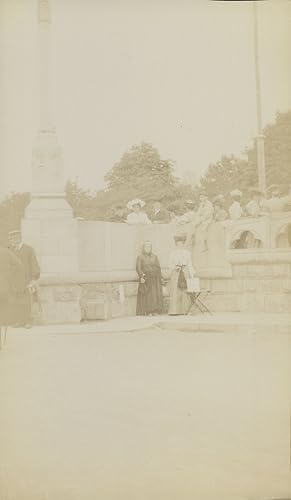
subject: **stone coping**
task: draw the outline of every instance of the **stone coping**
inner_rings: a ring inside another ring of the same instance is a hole
[[[232,264],[241,264],[248,263],[257,264],[261,264],[265,263],[270,264],[291,263],[291,248],[281,249],[269,249],[263,248],[261,249],[237,249],[227,251],[227,260]]]

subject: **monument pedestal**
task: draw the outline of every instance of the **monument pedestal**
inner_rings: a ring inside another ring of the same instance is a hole
[[[62,151],[58,143],[56,133],[54,129],[39,131],[32,156],[32,199],[25,212],[25,217],[22,222],[22,230],[23,240],[34,248],[40,264],[41,272],[41,281],[40,296],[42,308],[42,312],[39,318],[40,322],[52,323],[79,322],[81,318],[80,295],[80,287],[75,284],[63,284],[59,290],[64,276],[74,275],[78,270],[78,249],[77,222],[73,217],[73,212],[65,197]]]

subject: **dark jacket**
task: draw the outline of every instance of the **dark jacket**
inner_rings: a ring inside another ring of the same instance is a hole
[[[152,222],[155,223],[168,223],[169,221],[169,214],[166,210],[162,209],[160,211],[155,214],[154,210],[153,210],[149,213],[149,217]]]
[[[6,300],[12,295],[16,292],[23,292],[25,289],[25,272],[24,267],[19,259],[15,256],[13,252],[7,248],[4,247],[0,247],[0,300]]]
[[[15,249],[14,252],[19,259],[22,263],[24,267],[26,286],[33,280],[38,280],[40,276],[40,269],[34,249],[28,245],[23,243],[20,249]]]

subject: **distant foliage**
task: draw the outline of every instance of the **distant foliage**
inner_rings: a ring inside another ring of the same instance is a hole
[[[146,200],[146,209],[150,210],[155,199],[160,199],[164,207],[174,209],[179,213],[183,213],[186,208],[185,203],[187,199],[197,200],[200,188],[205,189],[211,199],[218,194],[224,194],[228,202],[230,202],[229,192],[238,187],[243,193],[243,202],[247,202],[249,188],[258,185],[258,178],[256,162],[256,151],[254,146],[244,151],[246,160],[232,155],[223,155],[220,160],[209,166],[206,172],[200,179],[200,185],[194,186],[175,178],[175,165],[173,161],[161,159],[159,152],[152,144],[143,142],[139,145],[135,145],[121,157],[105,177],[107,185],[106,189],[99,191],[93,191],[82,189],[76,182],[68,181],[66,188],[66,197],[73,209],[75,217],[80,217],[86,220],[110,220],[112,212],[117,205],[125,206],[130,199],[137,197]],[[275,123],[267,125],[264,130],[265,142],[265,155],[267,186],[276,183],[281,184],[282,192],[289,190],[291,182],[291,111],[283,113],[277,113]],[[21,219],[30,199],[29,193],[13,193],[0,203],[0,231],[6,231],[19,227]]]
[[[25,209],[29,203],[30,199],[30,193],[12,193],[3,200],[0,204],[0,231],[3,235],[12,230],[18,229],[20,228],[21,220],[25,213]]]
[[[137,196],[149,201],[157,197],[164,198],[172,194],[174,189],[177,184],[177,180],[174,175],[174,163],[170,160],[162,160],[157,149],[150,144],[144,142],[139,145],[134,146],[122,156],[121,160],[115,164],[105,177],[108,186],[108,190],[115,194],[122,193],[124,198],[132,198]]]
[[[134,146],[122,156],[121,160],[115,164],[105,177],[107,186],[105,190],[92,193],[82,189],[73,182],[67,183],[67,199],[73,208],[75,216],[81,217],[87,220],[109,220],[114,208],[119,205],[125,206],[129,200],[137,197],[143,199],[146,203],[146,210],[150,210],[155,200],[160,199],[164,207],[172,206],[173,202],[177,205],[178,212],[185,210],[185,201],[189,198],[193,199],[196,194],[196,189],[178,180],[174,174],[175,164],[170,160],[162,160],[157,149],[148,143],[143,143]]]
[[[211,164],[201,179],[201,185],[208,193],[211,197],[216,194],[223,193],[227,199],[231,190],[237,188],[241,190],[247,199],[248,188],[258,186],[258,179],[256,155],[255,145],[245,150],[246,160],[241,159],[234,156],[224,156],[214,164]],[[263,132],[265,139],[265,159],[267,186],[275,183],[280,184],[283,192],[289,189],[291,182],[291,111],[284,113],[277,113],[275,123],[266,126]]]

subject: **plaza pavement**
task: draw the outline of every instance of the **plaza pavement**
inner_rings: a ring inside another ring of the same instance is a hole
[[[8,332],[7,344],[0,354],[0,500],[250,500],[290,498],[290,356],[291,352],[290,315],[261,315],[218,314],[211,316],[126,318],[73,325],[38,326],[30,330],[12,329]]]
[[[137,316],[117,318],[109,320],[88,321],[77,324],[45,325],[34,326],[32,330],[20,329],[22,328],[15,329],[11,328],[10,332],[24,333],[37,332],[40,334],[59,334],[104,333],[129,332],[142,330],[153,327],[168,327],[173,330],[178,324],[182,328],[193,327],[193,331],[204,330],[231,331],[233,334],[236,331],[266,331],[275,328],[279,331],[291,334],[291,314],[259,313],[255,314],[243,313],[213,313],[213,315],[199,313],[185,316],[170,316],[166,315],[150,316]]]

